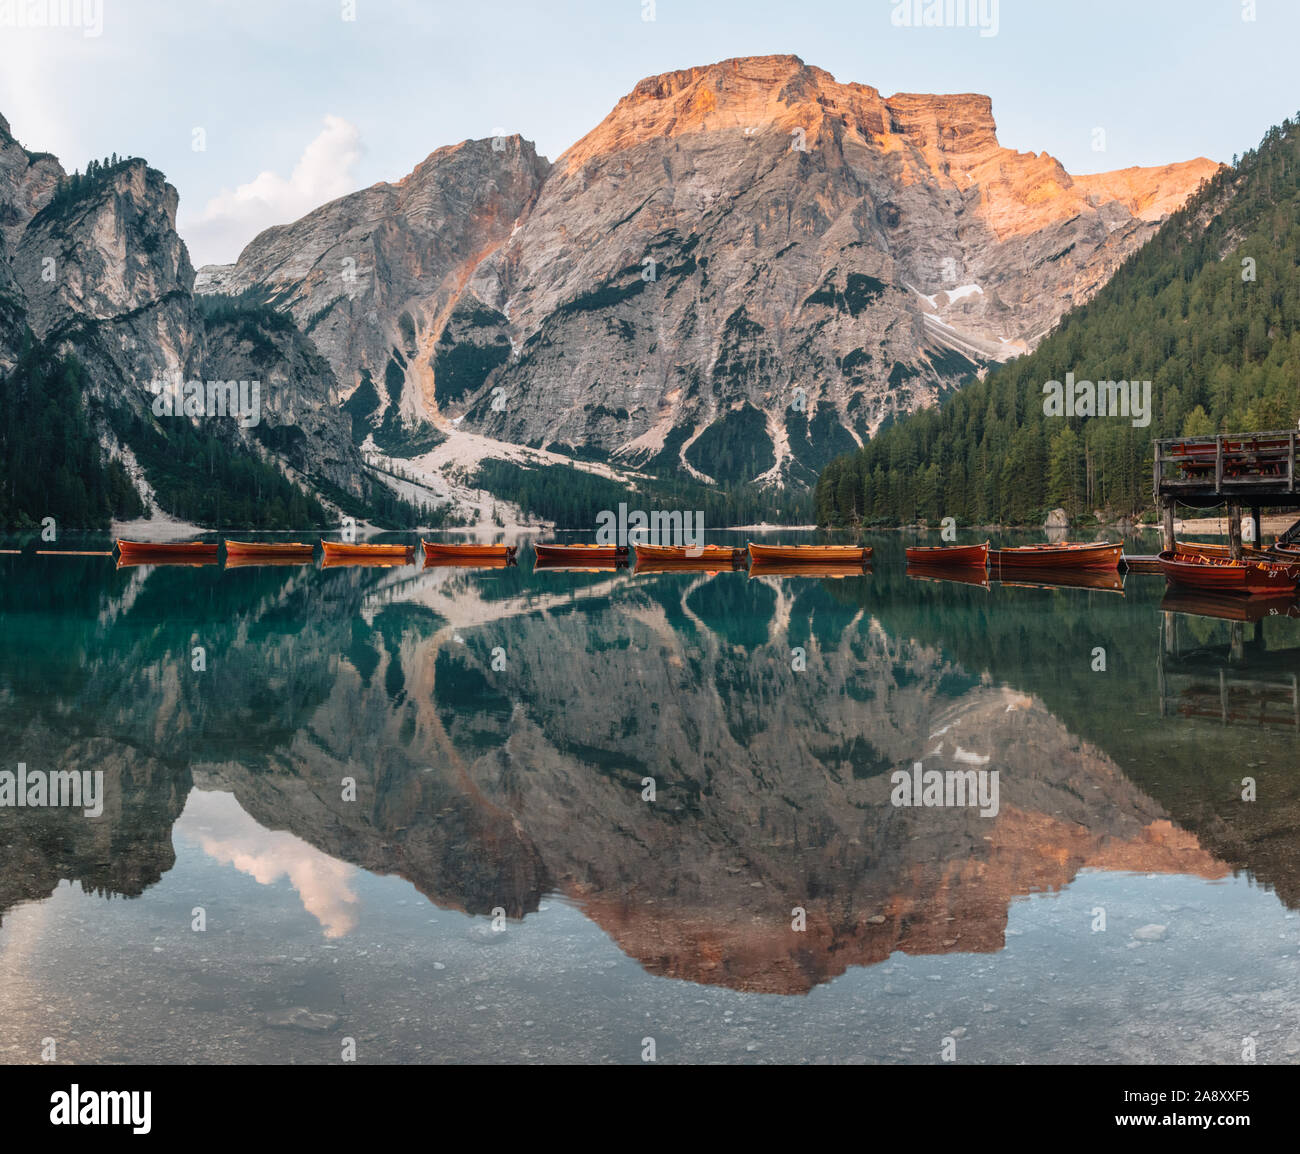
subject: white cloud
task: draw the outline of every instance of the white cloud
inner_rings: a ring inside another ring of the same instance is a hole
[[[178,226],[196,265],[231,262],[258,233],[270,225],[290,223],[320,205],[357,189],[356,167],[363,151],[357,126],[339,117],[326,115],[323,129],[306,147],[288,179],[273,171],[263,171],[251,181],[232,190],[224,188],[209,201],[195,221]]]

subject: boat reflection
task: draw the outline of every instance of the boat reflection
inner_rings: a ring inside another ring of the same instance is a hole
[[[836,562],[799,562],[755,561],[749,566],[749,577],[779,577],[838,578],[859,577],[870,575],[872,571],[871,564]]]
[[[1005,587],[1060,589],[1073,588],[1117,593],[1122,595],[1124,591],[1124,579],[1117,571],[1100,569],[1094,570],[1079,569],[1075,570],[1043,568],[1025,569],[1002,567],[994,567],[989,575]]]
[[[948,566],[930,565],[912,562],[907,565],[906,574],[909,579],[921,581],[938,582],[950,582],[981,587],[987,590],[990,586],[988,572],[981,566]]]

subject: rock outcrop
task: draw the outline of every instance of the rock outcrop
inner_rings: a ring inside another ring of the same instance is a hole
[[[0,374],[11,368],[26,329],[53,354],[73,355],[88,369],[85,378],[101,441],[108,451],[133,463],[129,428],[136,417],[152,423],[153,386],[198,380],[259,382],[259,418],[245,427],[233,418],[207,414],[204,425],[233,451],[250,450],[311,490],[318,481],[366,503],[377,485],[352,437],[352,423],[331,366],[287,316],[242,301],[208,309],[212,324],[206,325],[193,296],[195,273],[175,225],[178,194],[160,172],[138,159],[126,159],[70,180],[53,156],[29,153],[11,136],[7,123],[0,119]],[[154,496],[141,468],[129,465],[136,484]]]
[[[330,362],[348,394],[361,390],[353,412],[373,425],[380,448],[434,412],[434,361],[438,340],[475,267],[509,237],[532,204],[551,166],[526,141],[513,136],[441,147],[398,183],[381,183],[323,206],[295,223],[265,230],[247,246],[236,265],[201,270],[198,292],[248,293],[288,312]]]

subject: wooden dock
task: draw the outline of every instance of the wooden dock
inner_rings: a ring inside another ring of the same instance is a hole
[[[1176,503],[1199,509],[1227,505],[1230,553],[1235,559],[1242,556],[1242,510],[1250,509],[1255,544],[1261,544],[1260,510],[1265,507],[1300,511],[1300,494],[1297,490],[1297,431],[1289,430],[1164,439],[1154,441],[1154,477],[1153,494],[1161,514],[1163,549],[1174,549],[1174,511]]]

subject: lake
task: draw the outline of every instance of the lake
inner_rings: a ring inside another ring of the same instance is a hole
[[[0,556],[0,710],[5,772],[102,774],[99,817],[69,805],[0,807],[0,1059],[36,1063],[50,1038],[63,1062],[335,1062],[349,1043],[362,1063],[541,1062],[1191,1063],[1300,1060],[1300,744],[1300,621],[1167,593],[1163,577],[1133,574],[1095,589],[917,579],[905,574],[902,537],[883,535],[870,573],[840,578],[713,573],[533,572],[530,549],[510,569],[152,566],[118,569],[108,557]],[[898,782],[918,765],[945,781],[996,783],[996,807],[942,793],[937,805]],[[62,548],[108,547],[103,537],[58,544]]]

